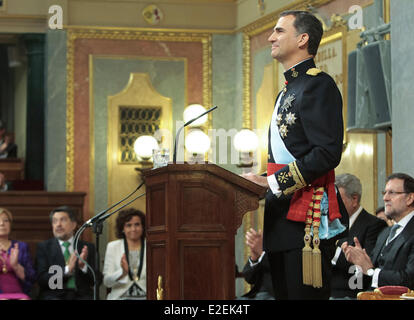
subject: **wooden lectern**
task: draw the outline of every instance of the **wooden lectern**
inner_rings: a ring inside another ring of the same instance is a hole
[[[264,197],[266,189],[214,164],[169,164],[168,166],[145,172],[146,188],[147,244],[147,299],[157,299],[157,292],[162,291],[162,298],[168,300],[235,299],[235,235],[245,213],[258,208],[260,198]]]

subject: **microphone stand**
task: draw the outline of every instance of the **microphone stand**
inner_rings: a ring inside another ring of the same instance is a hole
[[[215,106],[211,108],[198,116],[186,122],[177,132],[174,144],[173,163],[174,165],[176,162],[177,143],[178,141],[179,135],[184,127],[185,127],[203,116],[218,108],[219,107]]]
[[[99,294],[99,290],[100,286],[102,283],[103,276],[101,272],[100,271],[100,261],[99,244],[99,240],[101,233],[102,235],[103,227],[103,220],[99,219],[98,219],[93,222],[92,229],[93,233],[95,233],[95,276],[96,274],[94,285],[94,294],[95,300],[100,300]]]
[[[107,214],[106,213],[113,208],[127,199],[133,194],[140,189],[144,182],[142,182],[135,190],[123,199],[115,204],[99,213],[95,216],[84,223],[74,236],[74,251],[76,256],[91,270],[94,280],[94,300],[100,300],[99,295],[99,288],[102,282],[103,275],[100,271],[100,265],[99,242],[99,238],[102,233],[103,227],[103,221],[113,214],[117,212],[123,208],[144,195],[145,193],[141,194],[114,211]],[[86,228],[87,227],[92,227],[92,231],[94,232],[96,237],[95,254],[95,270],[84,260],[81,258],[77,249],[78,247],[78,242],[81,235]]]

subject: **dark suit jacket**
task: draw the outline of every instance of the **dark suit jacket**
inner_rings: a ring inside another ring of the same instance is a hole
[[[62,267],[62,271],[64,274],[65,264],[64,257],[58,241],[55,237],[38,244],[36,258],[36,267],[38,275],[39,293],[39,298],[48,299],[65,299],[65,285],[68,280],[68,276],[63,278],[63,289],[49,289],[49,280],[51,277],[56,275],[56,273],[49,273],[49,268],[54,265]],[[86,274],[81,271],[77,264],[74,272],[76,287],[76,297],[93,299],[93,284],[94,286],[93,276],[89,268]],[[87,262],[95,271],[95,249],[93,244],[80,240],[78,246],[78,252],[80,253],[85,244],[88,248],[88,253]]]
[[[360,242],[362,247],[366,249],[367,253],[371,254],[376,242],[379,233],[387,227],[387,225],[384,221],[373,216],[363,209],[354,222],[351,228],[350,228],[348,236],[339,240],[337,244],[337,248],[341,246],[343,242],[347,241],[350,245],[354,245],[354,237],[357,237]],[[345,255],[342,251],[338,258],[335,266],[333,266],[331,286],[331,296],[334,297],[339,298],[347,296],[350,297],[356,297],[357,293],[362,290],[355,289],[353,290],[349,288],[349,280],[352,275],[348,272],[350,267],[352,264],[346,261]]]
[[[274,293],[273,289],[269,262],[266,254],[265,253],[260,263],[257,264],[252,267],[248,260],[243,269],[242,274],[247,282],[253,285],[250,291],[242,296],[250,298],[254,298],[258,292],[267,292],[274,297]]]
[[[7,158],[17,158],[17,145],[13,143],[9,143],[7,147],[4,151],[3,153],[7,153]]]
[[[389,227],[382,231],[378,237],[377,242],[371,256],[371,259],[375,268],[379,267],[378,263],[381,253],[385,260],[385,262],[379,275],[378,282],[378,286],[392,285],[405,286],[410,288],[414,288],[414,216],[408,223],[402,232],[392,241],[385,247],[386,240],[390,232],[391,228]],[[381,252],[384,247],[384,251],[382,253]]]

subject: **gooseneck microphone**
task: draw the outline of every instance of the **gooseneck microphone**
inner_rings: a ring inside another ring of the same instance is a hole
[[[182,129],[198,119],[214,110],[218,108],[219,107],[215,106],[211,108],[198,116],[186,122],[177,132],[174,143],[174,144],[173,163],[175,164],[176,163],[177,147],[179,136],[181,132]]]

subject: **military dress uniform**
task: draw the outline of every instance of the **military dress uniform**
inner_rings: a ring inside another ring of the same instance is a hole
[[[267,175],[271,188],[266,195],[264,223],[264,250],[268,253],[272,271],[272,278],[276,299],[328,299],[331,267],[330,262],[335,250],[335,242],[338,238],[343,237],[344,233],[328,240],[319,240],[318,235],[320,224],[320,203],[323,194],[329,201],[329,221],[339,219],[346,228],[348,221],[348,215],[339,194],[334,186],[334,168],[339,164],[342,152],[343,134],[342,101],[341,95],[333,79],[327,74],[316,68],[313,59],[307,59],[284,73],[286,86],[277,97],[269,133],[268,164]],[[312,261],[317,261],[319,255],[321,279],[315,281],[316,277],[312,278]],[[271,182],[276,181],[280,191],[275,194]],[[311,269],[305,272],[305,265]]]

